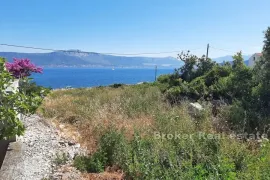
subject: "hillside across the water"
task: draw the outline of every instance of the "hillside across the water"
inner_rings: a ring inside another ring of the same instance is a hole
[[[5,57],[8,61],[12,61],[13,58],[29,58],[35,64],[39,66],[52,67],[92,67],[90,66],[97,67],[110,67],[114,66],[117,67],[152,67],[156,65],[164,67],[179,67],[184,63],[176,58],[170,57],[138,57],[116,56],[108,55],[97,53],[87,53],[77,50],[73,50],[71,51],[63,52],[61,51],[45,53],[28,53],[6,52],[0,52],[0,57]]]
[[[48,67],[113,67],[111,66],[120,67],[139,67],[143,68],[152,67],[156,65],[160,67],[177,68],[183,65],[183,62],[173,57],[138,57],[118,56],[108,55],[97,53],[91,52],[93,53],[87,53],[77,50],[70,51],[64,52],[61,51],[45,53],[29,53],[7,52],[0,52],[0,57],[5,57],[8,61],[12,61],[13,58],[29,58],[35,64],[39,66]],[[218,63],[222,63],[225,61],[232,61],[232,55],[226,55],[228,56],[213,58],[212,60]],[[246,65],[249,55],[243,55]]]

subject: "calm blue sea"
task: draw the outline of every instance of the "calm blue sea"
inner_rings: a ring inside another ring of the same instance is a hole
[[[107,68],[98,69],[94,68],[45,68],[43,74],[37,74],[33,75],[34,81],[39,85],[56,89],[57,88],[64,88],[68,86],[74,87],[87,87],[104,86],[116,83],[133,84],[140,82],[153,82],[155,79],[155,72],[154,68],[152,69],[135,69],[115,68],[114,70]],[[171,73],[175,70],[171,69],[157,69],[157,77],[158,75]]]

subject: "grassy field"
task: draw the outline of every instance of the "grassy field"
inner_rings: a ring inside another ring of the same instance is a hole
[[[269,143],[265,140],[258,141],[241,140],[230,136],[231,132],[226,130],[226,112],[221,110],[217,116],[213,117],[211,106],[203,102],[205,108],[202,112],[189,108],[189,102],[184,101],[180,104],[173,106],[168,103],[158,87],[152,84],[142,84],[142,85],[111,87],[104,87],[85,89],[55,90],[46,98],[39,110],[40,115],[54,122],[64,124],[79,133],[79,141],[87,147],[91,153],[88,157],[76,157],[74,163],[78,170],[97,173],[109,167],[123,170],[126,179],[270,179],[270,160]]]

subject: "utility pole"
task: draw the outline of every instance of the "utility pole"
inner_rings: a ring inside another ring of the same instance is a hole
[[[157,78],[157,64],[155,67],[155,82]]]
[[[207,61],[208,57],[209,47],[209,43],[208,42],[207,46],[206,59]]]

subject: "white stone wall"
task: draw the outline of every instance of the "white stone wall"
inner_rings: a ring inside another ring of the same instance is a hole
[[[19,90],[19,80],[14,80],[16,81],[12,82],[12,84],[6,88],[6,92],[15,92]],[[12,137],[11,136],[8,140],[7,138],[7,142],[11,142],[16,141],[16,136]],[[4,125],[5,127],[5,122],[4,122],[0,124],[0,128],[1,130]],[[21,116],[22,118],[21,114],[18,114],[17,116],[20,120],[22,119]],[[1,148],[0,146],[0,150],[1,152]]]
[[[249,59],[248,64],[249,67],[254,67],[256,61],[258,61],[260,57],[258,53],[253,54]]]
[[[6,91],[13,92],[17,91],[19,86],[19,81],[17,78],[16,81],[15,79],[9,87],[7,87]]]
[[[19,80],[17,79],[15,79],[10,86],[7,87],[6,92],[15,92],[19,90]],[[21,119],[21,115],[19,114],[18,113],[18,118]]]

